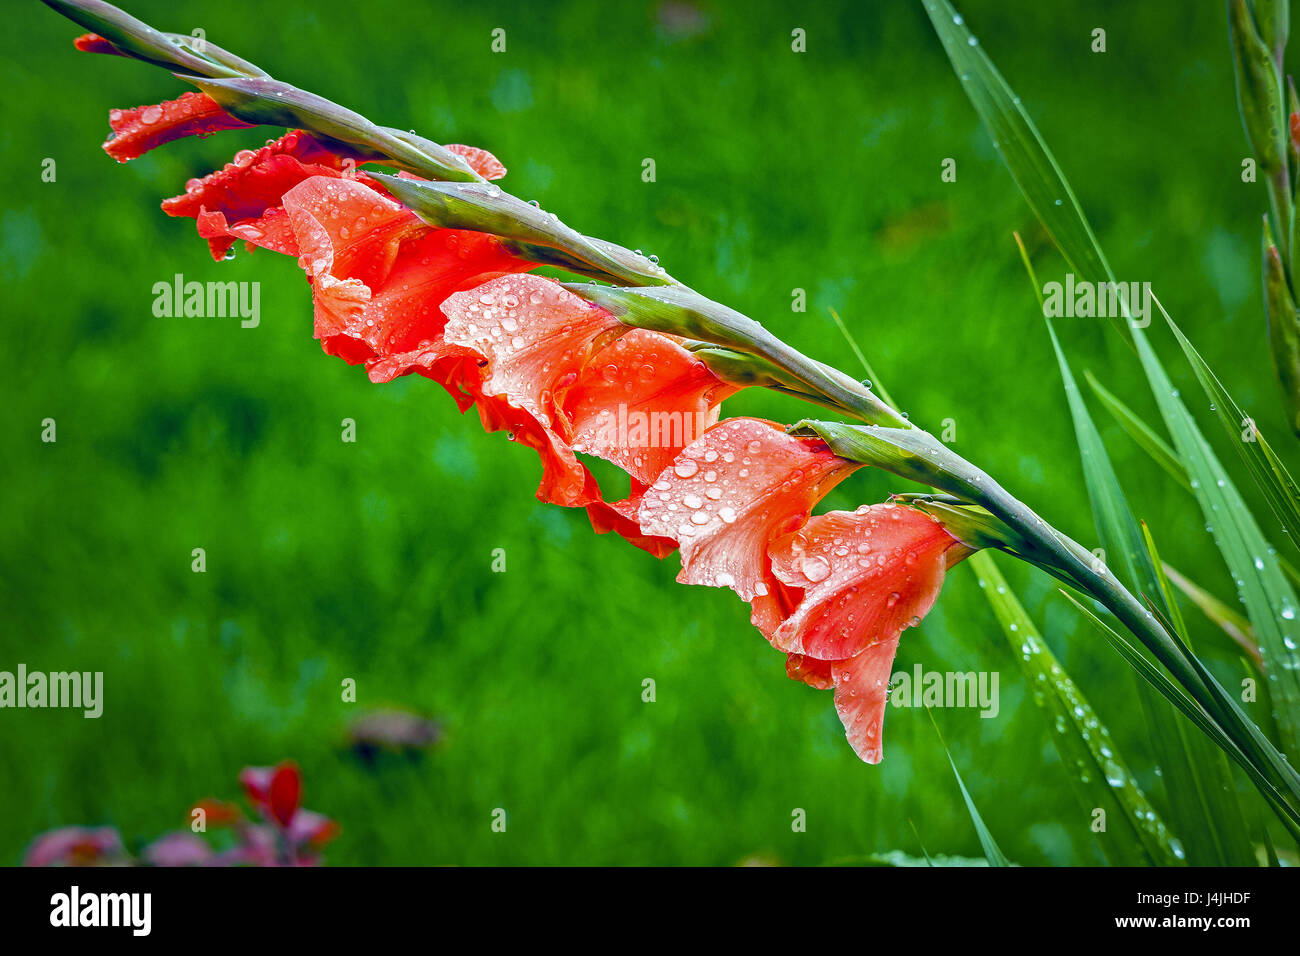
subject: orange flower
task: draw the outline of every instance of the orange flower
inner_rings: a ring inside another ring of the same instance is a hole
[[[587,506],[587,512],[594,531],[598,534],[616,533],[635,546],[661,559],[672,553],[678,547],[674,538],[642,533],[637,516],[647,486],[633,478],[631,482],[631,491],[628,498],[615,502],[595,501]]]
[[[229,114],[205,93],[189,92],[174,100],[127,109],[115,109],[110,112],[110,125],[114,133],[102,146],[118,163],[131,160],[156,147],[177,139],[193,135],[204,137],[218,131],[252,128],[253,124],[246,123]]]
[[[787,674],[820,689],[834,688],[836,708],[855,752],[867,763],[879,763],[882,753],[882,728],[892,666],[902,629],[918,624],[936,600],[947,568],[973,553],[932,517],[902,505],[882,504],[861,507],[855,512],[833,512],[810,519],[805,526],[776,540],[769,550],[773,573],[797,599],[793,610],[768,635],[775,647],[788,653]]]
[[[306,131],[294,130],[256,150],[242,150],[222,169],[188,183],[184,194],[165,200],[162,207],[168,215],[195,218],[200,235],[208,241],[214,259],[222,259],[236,240],[244,240],[249,248],[260,246],[288,255],[300,254],[282,207],[282,196],[295,186],[311,177],[353,178],[388,196],[376,181],[355,169],[358,157],[327,145]],[[113,134],[104,144],[104,149],[119,162],[125,162],[169,141],[192,135],[205,137],[217,131],[247,129],[255,126],[229,114],[206,93],[188,92],[175,100],[109,112]],[[488,180],[503,178],[507,170],[490,152],[473,146],[450,145],[445,148],[465,159],[473,169]],[[90,33],[78,39],[77,48],[97,52],[117,52],[101,38]]]
[[[679,453],[718,421],[719,403],[737,391],[737,387],[720,382],[704,363],[667,336],[642,329],[629,329],[582,368],[569,408],[574,448],[604,458],[620,467],[643,484],[651,483],[675,460]]]
[[[365,362],[373,380],[385,381],[414,370],[444,384],[452,394],[463,400],[461,360],[472,355],[464,348],[448,347],[442,335],[445,318],[439,307],[450,294],[503,273],[533,268],[531,264],[510,254],[496,237],[482,233],[431,228],[415,214],[368,184],[350,179],[313,176],[285,192],[282,202],[300,254],[299,261],[313,285],[316,335],[325,351],[353,364]]]
[[[503,431],[538,450],[545,468],[539,498],[564,505],[586,507],[598,532],[613,531],[661,557],[673,549],[672,540],[642,533],[635,520],[641,492],[684,446],[717,421],[717,404],[733,391],[669,336],[626,328],[611,315],[548,280],[527,280],[512,292],[506,277],[535,267],[487,233],[431,227],[391,197],[378,181],[355,169],[354,158],[297,129],[255,151],[244,150],[222,169],[187,184],[186,193],[163,202],[168,215],[193,217],[215,260],[223,258],[237,240],[297,257],[313,286],[315,333],[325,351],[353,364],[364,363],[372,380],[381,383],[413,371],[442,383],[464,410],[477,402],[484,428]],[[113,113],[114,136],[105,147],[121,161],[174,138],[249,126],[231,116],[205,94],[191,93],[171,102]],[[627,500],[606,504],[594,478],[574,453],[581,451],[605,458],[629,472],[634,486]],[[448,146],[488,180],[504,177],[506,168],[484,149]],[[84,49],[112,49],[88,36]]]
[[[538,499],[568,506],[584,506],[600,496],[571,447],[572,429],[565,410],[565,400],[592,354],[625,329],[609,312],[583,301],[551,280],[523,276],[499,278],[448,298],[442,308],[447,317],[445,340],[477,352],[486,359],[478,389],[480,413],[486,430],[508,430],[514,439],[536,449],[543,461],[543,477]]]
[[[803,525],[816,503],[847,475],[862,465],[839,458],[819,439],[790,436],[777,424],[756,418],[734,418],[714,426],[683,450],[672,465],[661,473],[644,496],[638,514],[642,532],[677,540],[683,555],[678,582],[730,588],[753,606],[753,622],[767,635],[778,626],[790,604],[782,582],[773,575],[767,547],[780,536]]]
[[[283,194],[307,178],[319,175],[339,177],[344,166],[344,158],[324,147],[315,137],[301,131],[292,131],[256,151],[242,150],[222,169],[187,184],[185,193],[165,200],[161,209],[170,216],[194,218],[200,236],[208,240],[211,254],[216,261],[222,259],[237,240],[244,240],[248,248],[259,246],[287,255],[297,255],[299,250],[282,205]]]
[[[545,278],[525,275],[504,276],[448,298],[442,307],[448,318],[444,339],[484,356],[476,400],[486,429],[509,431],[514,439],[536,448],[545,468],[538,498],[567,506],[588,507],[597,531],[615,530],[651,552],[662,552],[666,542],[648,540],[631,520],[638,492],[689,442],[692,430],[716,420],[718,403],[736,389],[724,384],[669,336],[624,327],[614,316]],[[621,467],[635,479],[632,498],[607,506],[594,479],[575,454],[579,451],[597,455]]]
[[[812,507],[836,484],[860,465],[837,457],[820,440],[791,436],[773,422],[739,417],[718,424],[685,449],[645,492],[638,513],[641,532],[678,541],[682,551],[681,583],[730,587],[751,604],[753,624],[787,657],[787,675],[819,689],[835,689],[835,703],[851,745],[864,762],[877,763],[881,757],[881,732],[892,664],[902,630],[919,622],[937,598],[946,568],[972,553],[933,518],[903,505],[883,504],[809,518]]]
[[[296,129],[256,151],[242,150],[222,169],[188,183],[184,194],[165,200],[161,207],[170,216],[195,218],[199,234],[208,240],[214,260],[223,258],[236,240],[244,239],[249,250],[257,245],[289,256],[301,253],[283,207],[283,197],[294,187],[317,176],[355,181],[388,198],[376,180],[355,170],[356,162],[346,154],[331,150],[310,134]],[[488,151],[467,146],[450,146],[484,175],[499,178],[506,170]]]

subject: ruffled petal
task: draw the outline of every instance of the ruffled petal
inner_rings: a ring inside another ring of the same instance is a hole
[[[928,612],[939,592],[945,572],[945,552],[959,544],[937,520],[915,509],[893,504],[879,504],[848,512],[833,512],[810,519],[806,525],[774,542],[769,550],[774,575],[789,587],[802,590],[802,601],[771,637],[775,646],[787,652],[829,660],[849,659],[876,642],[896,634]]]
[[[417,348],[367,360],[366,369],[372,383],[383,384],[405,374],[416,373],[441,384],[453,398],[462,413],[474,404],[477,390],[471,386],[481,379],[482,356],[470,349],[446,343],[440,337],[434,340],[429,340]]]
[[[574,448],[612,462],[647,485],[675,460],[678,454],[718,420],[718,403],[738,390],[718,380],[704,363],[667,336],[641,329],[632,329],[601,350],[583,369],[568,401]]]
[[[787,654],[786,675],[794,680],[798,680],[816,689],[828,690],[834,686],[833,675],[833,666],[840,662],[825,661],[797,654]]]
[[[899,640],[897,634],[870,647],[851,660],[832,663],[835,708],[845,729],[846,737],[856,754],[866,763],[878,764],[883,756],[883,723],[888,697],[890,676]]]
[[[769,550],[772,572],[799,599],[780,625],[768,635],[776,647],[789,653],[786,673],[815,687],[835,688],[835,703],[851,745],[862,759],[873,764],[881,759],[883,721],[892,664],[902,630],[919,622],[937,600],[947,566],[971,553],[934,518],[902,505],[879,504],[848,512],[834,512],[811,518],[803,527],[774,541]]]
[[[110,125],[114,133],[102,146],[119,163],[133,159],[158,146],[188,136],[204,137],[218,131],[252,128],[254,124],[247,123],[229,114],[206,93],[188,92],[175,100],[128,109],[115,109],[110,112]],[[117,52],[111,48],[104,50],[96,46],[93,52]]]
[[[222,169],[201,179],[191,180],[183,194],[164,201],[161,208],[170,216],[195,218],[199,233],[209,244],[214,259],[221,259],[237,239],[284,254],[298,255],[300,250],[283,207],[283,198],[287,192],[307,179],[318,176],[342,177],[344,158],[328,149],[307,132],[292,131],[256,151],[243,151]]]
[[[748,602],[757,598],[764,610],[777,582],[771,573],[766,549],[774,538],[804,523],[814,505],[850,472],[861,466],[838,457],[820,440],[788,435],[779,425],[759,419],[737,418],[720,422],[691,444],[658,477],[644,498],[638,514],[643,533],[675,539],[682,549],[682,567],[678,582],[731,588]]]
[[[646,486],[632,478],[631,491],[628,498],[614,502],[597,501],[587,506],[587,512],[594,531],[598,534],[616,533],[635,546],[661,559],[676,550],[676,542],[670,538],[647,535],[641,531],[637,518],[637,514]]]
[[[316,335],[326,352],[354,364],[369,362],[371,375],[380,382],[414,370],[443,383],[455,395],[463,395],[458,377],[470,352],[462,347],[449,349],[442,335],[445,317],[439,306],[452,293],[504,274],[533,267],[505,251],[498,238],[482,233],[431,228],[400,204],[356,180],[316,176],[302,182],[285,193],[283,201],[300,253],[300,262],[313,284]]]
[[[564,403],[590,357],[606,341],[623,332],[624,326],[611,314],[564,289],[559,283],[537,276],[504,276],[447,298],[442,307],[447,319],[444,335],[446,342],[475,350],[486,359],[478,403],[486,430],[508,430],[514,439],[538,450],[545,468],[538,498],[544,501],[569,506],[584,506],[600,500],[599,489],[573,452],[571,427]]]
[[[458,155],[466,161],[474,171],[489,181],[498,180],[504,177],[507,172],[506,167],[489,151],[477,147],[458,144],[449,144],[445,148]]]
[[[447,317],[445,340],[479,351],[488,361],[482,389],[484,394],[505,399],[512,407],[523,409],[547,427],[554,426],[568,437],[568,421],[561,408],[562,394],[572,387],[603,336],[622,332],[625,328],[613,315],[566,290],[555,281],[535,276],[506,276],[449,297],[442,307]]]
[[[540,420],[530,411],[512,404],[507,398],[480,393],[475,400],[484,429],[489,432],[506,431],[511,440],[537,451],[543,467],[543,475],[535,496],[542,502],[571,507],[584,507],[600,501],[602,497],[597,483],[591,473],[578,459],[569,443],[546,421]]]
[[[770,557],[768,561],[769,573],[765,583],[765,589],[755,594],[751,601],[751,623],[770,640],[773,633],[793,612],[803,595],[797,588],[790,588],[770,573]]]

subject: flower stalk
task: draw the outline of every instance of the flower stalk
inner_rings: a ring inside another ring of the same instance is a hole
[[[1263,259],[1265,307],[1269,345],[1288,423],[1295,434],[1300,434],[1300,319],[1293,304],[1297,250],[1295,185],[1300,182],[1300,154],[1296,154],[1300,129],[1300,107],[1289,79],[1284,83],[1283,58],[1289,31],[1289,0],[1228,0],[1228,19],[1239,110],[1248,140],[1268,193],[1269,213],[1266,217]]]

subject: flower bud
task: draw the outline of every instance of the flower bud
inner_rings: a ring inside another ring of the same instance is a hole
[[[1300,319],[1278,249],[1274,243],[1266,220],[1263,238],[1263,280],[1270,347],[1276,374],[1282,390],[1284,407],[1290,426],[1300,435]]]
[[[462,158],[441,146],[410,134],[397,135],[394,131],[375,125],[359,114],[323,97],[266,77],[239,77],[218,79],[183,77],[199,87],[231,114],[249,123],[302,129],[346,145],[358,158],[392,162],[410,172],[440,180],[483,181]]]
[[[507,248],[519,257],[602,280],[640,285],[669,283],[675,281],[653,261],[612,243],[586,237],[536,206],[519,199],[490,184],[424,182],[379,174],[372,177],[423,221],[439,228],[464,229],[501,236]],[[581,296],[581,288],[571,289]]]
[[[910,428],[906,420],[862,383],[837,370],[808,358],[784,343],[759,323],[682,285],[673,285],[650,288],[619,288],[582,284],[569,285],[572,291],[607,310],[628,325],[699,340],[759,356],[787,374],[813,394],[821,397],[818,402],[852,413],[867,421],[881,423],[903,429]]]
[[[1229,0],[1229,22],[1235,70],[1238,102],[1247,135],[1261,169],[1270,177],[1285,167],[1285,119],[1280,78],[1271,51],[1260,34],[1246,0]]]
[[[1290,0],[1254,0],[1255,17],[1261,38],[1273,56],[1279,72],[1281,72],[1284,53],[1289,33],[1289,16]]]
[[[200,53],[188,43],[156,29],[109,4],[95,0],[43,0],[49,7],[106,40],[121,54],[172,70],[187,77],[191,75],[217,77],[244,75],[252,65],[236,58],[238,67],[207,51]]]
[[[917,428],[906,429],[808,420],[804,420],[790,428],[793,435],[818,435],[838,456],[857,462],[871,465],[940,490],[965,500],[977,499],[992,482],[984,473],[967,462],[928,432]]]
[[[950,534],[964,545],[968,553],[989,548],[993,548],[1021,555],[1026,549],[1020,536],[1005,523],[980,506],[961,501],[951,496],[920,493],[895,494],[892,499],[902,502],[939,520]]]

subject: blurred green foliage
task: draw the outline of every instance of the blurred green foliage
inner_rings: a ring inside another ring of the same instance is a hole
[[[142,64],[74,52],[75,27],[34,1],[10,4],[0,46],[4,198],[0,229],[7,361],[0,410],[0,669],[104,670],[106,707],[99,721],[66,711],[0,710],[0,863],[16,863],[34,833],[68,823],[115,824],[132,847],[185,821],[192,800],[235,794],[238,768],[291,756],[304,766],[307,804],[342,823],[328,862],[353,864],[732,863],[752,856],[807,865],[894,851],[980,856],[978,840],[937,737],[920,711],[890,708],[881,767],[855,760],[827,695],[791,681],[732,593],[674,584],[677,567],[590,532],[585,515],[536,503],[537,456],[461,416],[438,386],[414,377],[378,387],[311,341],[311,297],[295,261],[263,251],[214,264],[190,221],[163,216],[158,201],[273,132],[254,130],[171,144],[119,169],[100,149],[108,109],[173,98],[187,87]],[[677,277],[760,320],[806,352],[858,372],[826,309],[836,307],[914,421],[956,424],[956,448],[1081,541],[1094,539],[1069,418],[1046,334],[1010,234],[1024,234],[1044,282],[1064,273],[993,151],[917,4],[458,3],[142,0],[125,6],[159,28],[205,35],[272,72],[383,122],[490,149],[511,169],[505,185],[587,232],[656,254]],[[1256,261],[1264,187],[1246,184],[1223,8],[1214,4],[978,3],[959,6],[1051,142],[1122,279],[1149,282],[1229,387],[1279,445],[1289,444],[1268,364]],[[1036,708],[968,568],[957,568],[932,615],[902,639],[897,668],[1001,671],[1001,713],[991,720],[962,709],[935,713],[971,794],[1000,845],[1018,863],[1100,863],[1101,857]],[[1163,803],[1130,672],[1039,573],[1000,565],[1150,791]],[[1234,591],[1191,500],[1099,413],[1125,489],[1173,564],[1225,599]],[[441,719],[448,739],[421,759],[359,763],[342,745],[352,716],[379,705],[400,705]],[[179,272],[187,278],[261,281],[262,320],[154,318],[151,287]],[[1075,361],[1155,422],[1135,361],[1102,319],[1060,323]],[[823,504],[842,509],[907,488],[884,474],[857,474]],[[743,393],[725,411],[795,420],[805,409],[778,397]],[[1198,392],[1165,329],[1152,329],[1176,381]],[[1210,655],[1224,681],[1239,682],[1239,662]],[[40,442],[42,419],[57,420],[58,443]],[[357,680],[359,703],[341,701],[340,681]],[[1107,53],[1090,52],[1093,28],[1107,29]],[[194,547],[207,549],[207,573],[190,572]],[[807,289],[808,312],[791,312],[792,289]],[[506,549],[507,573],[490,572],[493,548]],[[793,28],[807,30],[807,53],[791,52]],[[1190,608],[1203,647],[1221,647]],[[340,441],[342,419],[356,420],[356,444]],[[807,833],[791,832],[793,809],[807,810]],[[507,30],[507,52],[490,52],[495,27]],[[507,833],[489,828],[496,807],[508,811]],[[957,159],[957,182],[939,179],[946,157]],[[657,681],[657,702],[641,702],[643,679]],[[656,159],[657,182],[641,181],[645,157]],[[57,162],[57,181],[41,181],[43,159]]]

